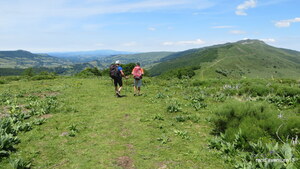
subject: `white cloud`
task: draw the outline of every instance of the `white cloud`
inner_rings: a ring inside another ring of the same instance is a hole
[[[233,28],[233,26],[228,26],[224,25],[226,26],[214,26],[211,28],[216,29],[222,29]]]
[[[239,30],[233,30],[228,33],[238,35],[242,34],[246,34],[246,32]]]
[[[291,24],[292,23],[300,22],[300,18],[293,18],[295,19],[291,19],[278,21],[275,23],[276,28],[277,27],[289,27]]]
[[[137,44],[137,43],[133,41],[134,42],[131,42],[123,43],[122,46],[130,47],[138,45]]]
[[[276,40],[272,38],[268,38],[266,39],[260,39],[260,40],[265,42],[268,43],[272,43],[276,42]]]
[[[256,7],[257,1],[255,0],[247,0],[249,1],[245,1],[244,3],[237,6],[236,10],[235,14],[236,12],[236,15],[246,15],[248,14],[244,11],[250,8],[252,8]]]
[[[157,29],[153,27],[149,27],[148,30],[151,31],[155,31]]]
[[[205,44],[205,41],[204,41],[200,39],[196,39],[196,40],[187,41],[183,41],[171,42],[172,41],[167,42],[163,42],[163,45],[167,46],[176,45],[201,45]]]

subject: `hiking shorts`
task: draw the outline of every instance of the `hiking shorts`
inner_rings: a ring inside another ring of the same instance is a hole
[[[138,80],[134,79],[134,86],[139,87],[143,86],[142,85],[142,79]]]
[[[122,78],[114,78],[114,86],[117,87],[118,83],[121,88],[123,83],[122,82]]]

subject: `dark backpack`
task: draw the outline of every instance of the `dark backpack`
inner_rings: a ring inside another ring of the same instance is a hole
[[[109,74],[111,78],[115,78],[119,77],[119,75],[118,66],[114,64],[113,63],[110,67],[110,74]]]

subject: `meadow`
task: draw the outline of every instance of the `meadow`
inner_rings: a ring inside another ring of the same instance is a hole
[[[142,96],[133,96],[132,79],[124,80],[124,87],[121,98],[115,97],[113,84],[108,76],[83,78],[77,77],[57,77],[49,79],[1,78],[0,89],[0,168],[161,168],[300,168],[300,145],[299,141],[300,129],[300,84],[298,80],[282,79],[205,79],[201,80],[186,77],[167,79],[156,77],[147,77],[143,78]]]

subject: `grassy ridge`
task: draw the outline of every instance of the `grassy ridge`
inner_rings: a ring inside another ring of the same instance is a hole
[[[231,43],[204,48],[196,49],[174,54],[165,58],[165,61],[153,67],[150,71],[153,75],[158,75],[171,69],[189,66],[201,66],[201,70],[199,70],[200,77],[215,78],[229,77],[234,78],[248,77],[255,78],[296,78],[300,76],[300,52],[277,48],[267,45],[261,41],[253,40],[246,40],[233,43]]]
[[[126,86],[123,92],[128,97],[116,98],[113,94],[113,88],[110,80],[104,78],[100,79],[70,79],[61,79],[46,81],[13,82],[3,85],[2,90],[10,88],[10,92],[17,94],[20,88],[26,93],[30,94],[42,92],[46,88],[56,92],[61,109],[56,113],[49,117],[44,125],[34,128],[32,131],[18,135],[22,141],[16,148],[20,151],[11,155],[11,158],[22,156],[27,159],[31,159],[34,168],[118,168],[126,167],[143,168],[158,168],[162,167],[177,168],[199,168],[227,168],[223,161],[216,156],[214,152],[208,149],[207,144],[207,139],[212,136],[208,134],[211,128],[204,119],[206,115],[199,114],[199,122],[188,121],[184,123],[178,122],[174,119],[174,114],[167,113],[166,103],[172,102],[167,99],[156,95],[161,91],[162,93],[165,89],[156,85],[151,85],[151,81],[144,79],[147,84],[143,88],[144,96],[138,97],[133,97],[132,89],[129,85],[132,80],[125,81]],[[69,132],[72,125],[78,130],[74,137],[62,136],[64,132]],[[9,168],[9,164],[7,160],[2,160],[1,165],[5,168]],[[165,95],[173,95],[173,90],[165,93]],[[189,134],[183,134],[185,130]]]

